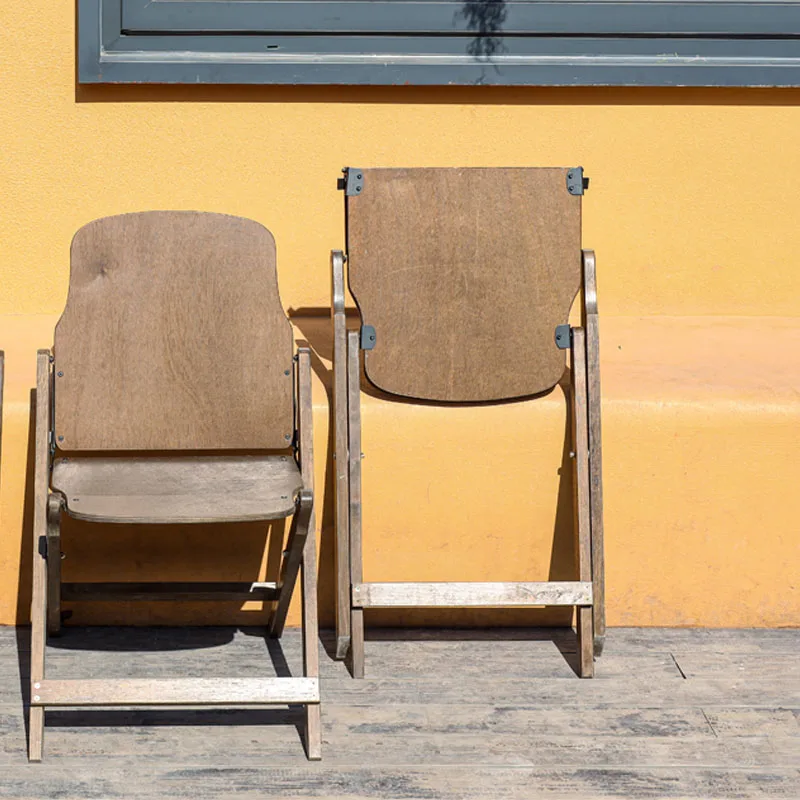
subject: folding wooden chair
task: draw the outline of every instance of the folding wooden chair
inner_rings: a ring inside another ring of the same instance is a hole
[[[275,245],[271,233],[253,221],[224,215],[189,212],[147,212],[99,219],[83,227],[73,239],[68,300],[55,332],[54,354],[39,350],[36,400],[35,485],[29,758],[41,761],[46,706],[247,706],[290,703],[305,705],[307,756],[320,759],[320,729],[310,354],[304,347],[294,356],[293,334],[278,295]],[[304,677],[206,679],[50,680],[45,673],[46,634],[59,632],[62,600],[258,600],[275,603],[269,633],[281,636],[296,577],[302,567]],[[62,583],[60,572],[60,520],[62,513],[90,522],[156,524],[230,522],[293,518],[278,583]]]
[[[364,676],[364,608],[561,605],[576,607],[581,677],[593,676],[593,656],[601,653],[605,629],[603,588],[602,501],[597,308],[594,253],[581,248],[581,196],[587,184],[582,168],[500,169],[349,169],[338,184],[346,192],[347,254],[332,252],[334,353],[337,598],[337,655],[342,659],[350,650],[354,677]],[[370,384],[391,395],[439,403],[486,403],[532,396],[552,389],[564,375],[566,350],[570,351],[571,392],[578,580],[565,582],[497,583],[376,583],[362,580],[360,394],[361,368]],[[350,290],[360,311],[360,331],[346,330],[344,261]],[[572,329],[567,323],[571,306],[582,283],[582,327]]]

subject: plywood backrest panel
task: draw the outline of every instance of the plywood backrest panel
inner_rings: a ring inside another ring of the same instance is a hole
[[[98,219],[79,230],[72,243],[68,301],[55,333],[55,432],[58,446],[67,450],[183,450],[287,447],[293,431],[293,334],[280,302],[277,283],[275,242],[269,230],[250,220],[218,214],[187,212],[147,212]]]
[[[349,285],[365,323],[376,328],[375,348],[364,353],[367,379],[382,390],[402,396],[439,401],[479,402],[532,395],[556,385],[565,368],[565,352],[555,347],[554,327],[567,322],[569,310],[581,283],[581,198],[567,192],[565,168],[481,169],[363,169],[364,183],[361,194],[347,197]]]

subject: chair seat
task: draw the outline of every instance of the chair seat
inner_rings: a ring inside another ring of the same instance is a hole
[[[181,457],[74,457],[56,459],[53,469],[52,488],[65,496],[67,512],[73,517],[89,521],[119,523],[188,523],[249,521],[283,518],[294,513],[296,495],[304,484],[294,459],[288,456],[185,456]]]

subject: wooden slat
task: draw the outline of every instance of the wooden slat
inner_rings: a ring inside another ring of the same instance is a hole
[[[304,543],[301,578],[303,670],[306,677],[316,680],[319,674],[319,648],[316,541],[316,505],[312,503],[307,525],[308,533]],[[313,405],[310,352],[309,348],[300,348],[298,356],[298,420],[300,464],[305,490],[313,496],[314,488]],[[319,704],[307,704],[305,710],[305,739],[306,755],[309,760],[321,760],[322,735],[321,726],[321,710]]]
[[[333,336],[333,380],[334,471],[336,594],[336,657],[342,659],[346,656],[350,646],[349,532],[348,463],[347,339],[345,305],[344,260],[342,251],[331,251]]]
[[[55,427],[58,446],[67,450],[276,449],[290,445],[293,412],[292,381],[293,334],[278,295],[275,246],[271,233],[254,221],[225,215],[190,212],[148,212],[97,219],[80,229],[73,240],[68,301],[55,333],[56,377]]]
[[[137,705],[157,706],[166,705],[252,705],[296,703],[319,703],[318,679],[311,678],[281,678],[277,678],[171,679],[90,680],[42,680],[33,683],[31,700],[32,706],[114,706]]]
[[[276,600],[278,595],[277,586],[274,582],[225,582],[221,583],[205,582],[110,582],[78,583],[62,583],[62,599],[70,602],[93,601],[147,601],[262,601],[266,602]]]
[[[349,507],[350,569],[349,582],[351,586],[361,584],[363,579],[362,534],[361,437],[360,385],[361,381],[359,332],[350,330],[347,341],[348,379],[347,391],[349,468]],[[351,613],[351,665],[354,678],[364,677],[364,611],[353,602]]]
[[[53,489],[64,493],[69,516],[93,522],[131,523],[187,523],[253,521],[284,518],[294,512],[296,495],[302,485],[300,473],[291,456],[217,455],[211,456],[151,457],[73,457],[56,459],[53,472]]]
[[[30,679],[32,684],[42,680],[45,674],[46,619],[47,613],[47,566],[39,545],[42,540],[46,541],[49,484],[51,383],[50,352],[46,350],[38,350],[37,357],[34,487],[32,578]],[[41,761],[43,749],[44,721],[43,708],[30,707],[29,742],[29,760]]]
[[[594,647],[596,656],[602,653],[606,627],[605,616],[605,582],[602,459],[600,362],[599,337],[599,320],[596,277],[596,260],[594,251],[583,250],[584,278],[584,307],[583,324],[586,334],[586,357],[590,499],[590,516],[592,563],[592,577],[594,597],[593,609]]]
[[[545,605],[590,605],[592,600],[592,590],[590,581],[578,582],[524,582],[508,583],[473,582],[465,583],[408,583],[404,582],[362,583],[353,585],[353,604],[362,607],[489,607]]]
[[[592,581],[591,551],[590,488],[588,453],[588,420],[586,387],[585,332],[581,327],[572,330],[571,369],[572,391],[572,423],[573,427],[575,512],[577,545],[576,554],[578,576],[581,581]],[[594,646],[592,609],[586,603],[578,608],[576,613],[579,653],[579,670],[581,677],[592,677],[594,673]]]
[[[569,309],[581,283],[581,198],[567,193],[566,168],[365,169],[363,192],[347,198],[349,287],[359,306],[363,322],[376,328],[376,347],[365,352],[365,374],[374,385],[393,394],[438,401],[488,401],[534,394],[553,387],[563,375],[566,354],[554,344],[554,327],[567,322]],[[509,346],[510,334],[525,347]]]

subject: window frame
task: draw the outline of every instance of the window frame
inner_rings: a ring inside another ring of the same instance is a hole
[[[83,83],[469,85],[474,84],[563,86],[800,86],[800,0],[502,0],[218,0],[78,0],[78,81]]]

